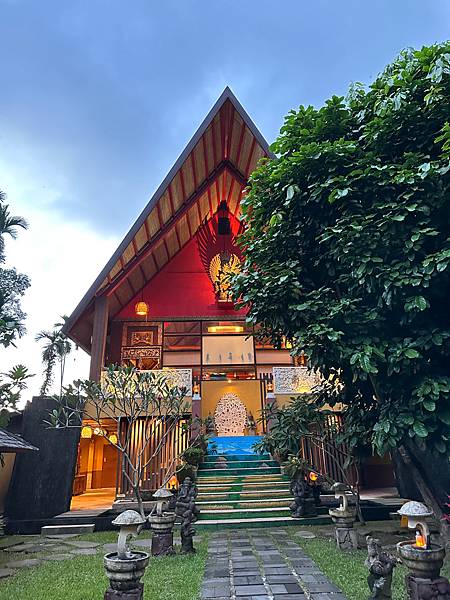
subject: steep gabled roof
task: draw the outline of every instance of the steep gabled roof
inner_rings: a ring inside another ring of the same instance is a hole
[[[200,224],[205,218],[214,214],[221,200],[226,199],[231,212],[238,214],[241,196],[249,175],[263,156],[272,156],[267,143],[231,90],[227,87],[215,104],[150,200],[113,255],[69,318],[64,328],[65,333],[89,352],[92,327],[93,305],[96,297],[107,295],[109,299],[109,311],[111,316],[117,314],[139,291],[150,280],[194,237]]]

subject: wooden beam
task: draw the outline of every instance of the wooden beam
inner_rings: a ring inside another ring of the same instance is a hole
[[[240,180],[241,178],[245,181],[242,174],[237,171],[233,165],[228,160],[220,164],[202,184],[199,189],[194,191],[190,197],[186,201],[178,210],[176,214],[156,233],[151,242],[145,245],[137,256],[129,261],[123,271],[119,272],[109,285],[102,289],[102,293],[109,295],[120,286],[124,278],[126,278],[151,251],[155,245],[166,233],[170,225],[181,218],[185,213],[187,217],[187,212],[198,199],[207,189],[211,185],[216,181],[218,177],[228,169],[234,176]],[[220,195],[218,194],[219,201],[220,203]]]
[[[90,379],[98,382],[100,381],[101,373],[104,364],[109,308],[109,300],[107,296],[101,296],[96,298],[94,308],[94,316],[91,349],[90,374]]]

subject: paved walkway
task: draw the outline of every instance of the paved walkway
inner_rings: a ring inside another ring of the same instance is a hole
[[[241,529],[211,533],[208,550],[208,557],[202,591],[202,599],[208,600],[347,600],[343,593],[333,584],[327,578],[297,544],[290,539],[283,529]]]

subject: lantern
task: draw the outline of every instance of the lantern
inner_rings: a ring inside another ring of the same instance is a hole
[[[135,306],[135,314],[138,316],[147,316],[149,311],[149,308],[147,304],[144,300],[140,300],[142,301],[137,302]]]
[[[113,433],[108,436],[109,441],[113,444],[117,444],[118,440],[117,434]]]
[[[318,479],[318,474],[316,472],[312,471],[309,474],[309,478],[311,481],[312,482],[316,482]]]
[[[422,503],[414,501],[411,501],[404,504],[398,512],[398,514],[407,518],[408,522],[408,528],[416,530],[415,541],[415,547],[424,549],[428,549],[430,544],[430,533],[426,519],[434,514]]]
[[[83,426],[81,430],[81,438],[85,439],[89,439],[92,438],[92,433],[93,435],[92,428],[89,426]]]
[[[174,474],[170,479],[168,483],[168,485],[169,489],[173,491],[177,489],[178,487],[178,480],[176,476]]]

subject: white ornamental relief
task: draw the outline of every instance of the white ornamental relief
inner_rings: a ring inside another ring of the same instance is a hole
[[[273,367],[274,387],[274,394],[295,394],[310,393],[313,387],[320,383],[320,376],[306,367]]]
[[[168,384],[171,386],[182,388],[186,388],[186,396],[192,396],[192,369],[181,369],[163,368],[162,373],[166,376]]]
[[[243,436],[246,425],[247,413],[245,406],[237,395],[233,393],[228,393],[221,397],[217,405],[214,416],[214,420],[216,427],[218,436]]]

